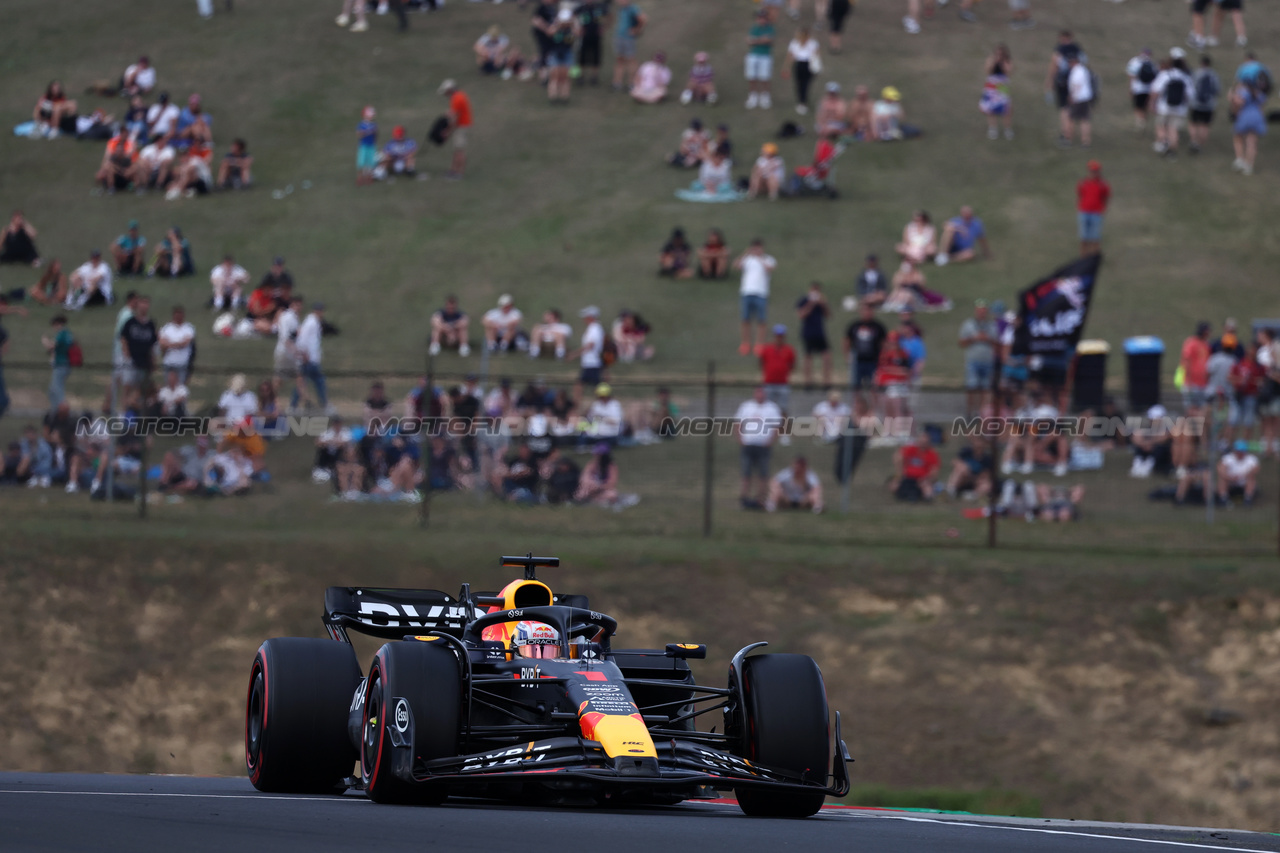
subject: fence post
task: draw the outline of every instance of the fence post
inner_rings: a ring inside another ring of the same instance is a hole
[[[988,519],[987,546],[991,548],[997,547],[997,494],[1001,485],[996,475],[1000,468],[1000,437],[1003,433],[1006,425],[1003,401],[1001,397],[1000,380],[1003,364],[1003,357],[997,357],[993,364],[991,386],[991,411],[994,416],[1000,419],[1001,431],[991,442],[991,470],[989,474]],[[998,356],[1004,355],[997,349]]]
[[[147,518],[147,503],[148,493],[147,489],[148,479],[149,449],[149,436],[143,436],[142,440],[139,479],[139,518],[143,519]]]
[[[108,429],[106,462],[107,470],[99,473],[105,490],[104,497],[104,502],[114,502],[114,468],[116,441]],[[119,392],[119,373],[113,365],[110,383],[110,391],[108,411],[109,418],[112,422],[117,413],[117,407]]]
[[[426,366],[426,379],[425,398],[419,405],[423,412],[422,417],[430,428],[425,433],[421,429],[422,423],[420,423],[421,459],[423,478],[422,500],[419,504],[419,529],[427,529],[429,525],[431,486],[431,433],[434,429],[434,420],[432,416],[432,405],[434,401],[434,357],[428,354]]]
[[[710,538],[712,530],[712,511],[713,493],[715,425],[715,360],[708,361],[707,380],[706,413],[711,427],[707,432],[705,451],[703,529],[703,538]]]
[[[1214,407],[1210,402],[1205,409],[1208,428],[1205,447],[1206,467],[1205,492],[1206,520],[1207,524],[1213,524],[1215,515],[1216,487],[1216,460],[1217,456],[1215,428]],[[1183,418],[1182,428],[1186,429],[1186,419]]]

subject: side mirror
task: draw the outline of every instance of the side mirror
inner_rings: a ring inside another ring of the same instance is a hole
[[[665,650],[666,656],[678,659],[696,659],[700,660],[706,658],[706,648],[705,644],[673,644],[666,644]]]

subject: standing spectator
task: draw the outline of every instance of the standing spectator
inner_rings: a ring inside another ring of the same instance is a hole
[[[603,25],[608,15],[607,4],[598,0],[586,0],[578,5],[575,12],[580,37],[579,42],[578,65],[581,70],[584,85],[598,86],[601,65]]]
[[[938,253],[934,261],[939,265],[944,265],[949,262],[963,262],[971,260],[976,257],[975,246],[980,247],[983,259],[989,259],[991,255],[983,223],[975,216],[972,208],[967,205],[961,207],[959,215],[948,220],[943,229],[942,236],[938,244]]]
[[[10,400],[4,380],[3,367],[3,361],[7,354],[9,337],[7,330],[0,323],[0,417],[2,417],[9,408]],[[14,310],[21,310],[25,315],[25,309],[11,309],[6,298],[0,295],[0,320],[6,314]]]
[[[782,324],[777,324],[773,327],[774,341],[763,348],[759,357],[766,398],[775,404],[785,417],[789,411],[790,393],[790,376],[796,363],[796,353],[786,340],[787,327]],[[789,432],[784,430],[780,440],[784,444],[789,444]]]
[[[1103,222],[1111,192],[1109,184],[1102,178],[1102,168],[1098,160],[1092,160],[1087,164],[1088,176],[1080,181],[1077,186],[1078,225],[1082,256],[1097,254],[1100,250]]]
[[[921,16],[921,0],[907,0],[907,13],[902,20],[904,30],[909,34],[920,34],[921,28],[919,21]],[[933,8],[933,0],[929,0],[930,4],[929,11],[932,16]]]
[[[567,356],[569,359],[580,358],[581,370],[575,395],[580,404],[585,389],[593,391],[601,384],[602,377],[605,336],[603,327],[599,321],[599,309],[594,305],[583,308],[578,314],[585,322],[579,348]]]
[[[1046,98],[1051,97],[1059,110],[1059,144],[1070,144],[1072,126],[1070,112],[1071,100],[1070,96],[1069,79],[1072,57],[1078,59],[1082,51],[1069,30],[1061,30],[1058,35],[1058,39],[1049,63],[1045,83]]]
[[[749,94],[746,104],[746,109],[762,108],[767,109],[771,107],[771,100],[769,88],[772,72],[772,55],[775,32],[767,11],[762,8],[756,12],[755,21],[749,32],[747,40],[748,50],[745,62],[745,76],[748,84]]]
[[[910,371],[909,392],[907,400],[903,404],[902,415],[910,415],[914,409],[913,395],[919,391],[927,358],[927,350],[920,327],[914,320],[912,313],[908,311],[900,313],[899,342],[903,350],[907,354]]]
[[[1013,139],[1010,79],[1012,72],[1012,60],[1010,50],[1001,42],[986,59],[984,85],[979,105],[981,110],[987,117],[988,129],[987,134],[989,139],[996,140],[999,136],[999,124],[1003,121],[1005,138],[1009,140]]]
[[[358,124],[356,130],[358,145],[356,162],[357,170],[356,185],[366,185],[374,181],[373,173],[378,161],[376,111],[374,107],[370,105],[363,108],[361,120]]]
[[[126,232],[118,237],[112,245],[111,250],[116,266],[116,270],[119,275],[138,275],[143,273],[145,265],[145,253],[146,239],[139,232],[139,224],[137,220],[129,220]]]
[[[309,381],[314,387],[320,408],[328,409],[325,378],[321,367],[324,303],[318,302],[312,304],[312,310],[302,322],[298,331],[295,344],[299,360],[300,378],[291,398],[291,408],[296,409],[300,399],[303,380]]]
[[[828,40],[829,48],[832,54],[838,54],[842,52],[842,32],[845,19],[853,10],[853,0],[828,0],[826,12],[826,18],[828,26]]]
[[[1233,126],[1233,142],[1235,157],[1231,168],[1247,176],[1252,175],[1256,156],[1258,138],[1266,133],[1266,119],[1261,109],[1268,93],[1258,84],[1265,78],[1258,74],[1252,83],[1242,80],[1233,87],[1230,98],[1231,107],[1235,115]]]
[[[244,268],[236,263],[232,254],[227,254],[213,270],[210,276],[212,291],[212,307],[218,310],[230,310],[244,304],[243,289],[250,283],[250,276]]]
[[[779,435],[782,425],[782,415],[776,404],[767,399],[764,386],[759,386],[754,390],[752,399],[744,401],[735,412],[735,431],[740,447],[742,481],[739,501],[744,509],[762,509],[766,498],[766,491],[768,486],[771,450]]]
[[[1221,84],[1217,74],[1212,67],[1212,60],[1207,54],[1201,57],[1201,67],[1193,74],[1189,122],[1189,150],[1193,155],[1198,153],[1207,142],[1210,127],[1216,110],[1217,100],[1221,93]]]
[[[853,414],[851,408],[842,401],[840,392],[833,390],[828,393],[826,398],[815,405],[812,414],[818,421],[822,431],[821,436],[823,441],[827,443],[833,443],[839,439]]]
[[[430,356],[438,355],[442,346],[456,347],[460,356],[465,357],[469,355],[469,317],[459,308],[456,296],[451,294],[446,297],[444,306],[431,316],[431,341],[429,349]]]
[[[1156,98],[1156,139],[1152,147],[1155,152],[1167,156],[1176,156],[1180,130],[1187,117],[1193,84],[1185,62],[1185,50],[1176,46],[1170,51],[1171,61],[1160,71],[1152,85],[1152,93]]]
[[[349,31],[355,33],[368,31],[367,14],[367,0],[344,0],[341,12],[334,22],[339,26],[345,28],[351,23],[353,16],[355,20]]]
[[[694,55],[694,62],[691,68],[686,88],[682,93],[680,98],[681,104],[686,105],[696,102],[700,103],[715,104],[718,98],[715,85],[715,75],[707,53],[700,51]]]
[[[1206,389],[1208,385],[1208,374],[1207,365],[1210,354],[1209,340],[1210,324],[1202,321],[1197,324],[1194,334],[1184,341],[1181,351],[1179,364],[1183,380],[1182,389],[1185,406],[1201,408],[1206,404]]]
[[[22,263],[37,269],[40,265],[41,261],[35,242],[37,235],[36,229],[26,220],[21,210],[14,210],[10,221],[0,236],[0,263]]]
[[[859,318],[849,325],[845,333],[844,352],[850,362],[851,378],[850,383],[856,398],[865,402],[864,389],[870,389],[873,397],[872,405],[878,405],[875,376],[887,334],[885,327],[875,318],[875,306],[865,301],[859,307]]]
[[[552,0],[535,0],[534,10],[530,21],[531,33],[534,37],[537,53],[537,62],[539,81],[546,84],[549,78],[549,56],[551,49],[550,27],[554,24],[557,16],[557,4]]]
[[[158,340],[158,334],[154,322],[149,315],[150,301],[148,297],[139,295],[136,300],[133,316],[128,319],[121,330],[120,339],[121,350],[125,357],[124,368],[121,372],[121,384],[126,387],[141,388],[149,379],[154,366],[154,356]]]
[[[709,230],[704,246],[698,249],[699,277],[706,279],[717,279],[727,277],[729,266],[729,250],[725,242],[723,233],[718,229],[713,228]]]
[[[570,69],[574,62],[574,45],[579,35],[579,25],[572,8],[561,7],[551,22],[545,24],[545,31],[548,41],[547,62],[549,70],[547,84],[547,94],[550,101],[569,102],[571,86]]]
[[[468,96],[458,88],[454,80],[446,79],[439,88],[438,93],[449,97],[449,138],[452,142],[453,150],[450,170],[445,173],[445,179],[456,180],[461,179],[465,170],[469,130],[472,124],[472,107]]]
[[[808,103],[810,86],[815,75],[821,72],[820,43],[810,33],[809,27],[802,25],[789,43],[787,50],[790,67],[784,66],[782,71],[784,79],[793,73],[797,100],[796,112],[801,115],[807,114],[809,110]]]
[[[112,364],[114,369],[119,373],[123,373],[128,365],[126,352],[121,342],[124,326],[134,315],[138,296],[136,292],[130,291],[125,294],[124,302],[117,314],[113,334]]]
[[[637,40],[643,32],[647,19],[632,0],[619,0],[614,33],[614,45],[615,59],[612,84],[613,91],[622,91],[635,74],[635,59],[637,47]]]
[[[1213,0],[1188,0],[1191,14],[1191,28],[1187,40],[1187,44],[1194,49],[1201,50],[1209,46],[1205,33],[1204,12]],[[1214,43],[1216,47],[1216,37]]]
[[[1230,12],[1234,29],[1236,34],[1236,46],[1245,47],[1248,43],[1243,14],[1243,0],[1214,0],[1215,6],[1212,27],[1212,32],[1205,41],[1205,46],[1213,47],[1218,45],[1221,34],[1225,13]]]
[[[741,271],[740,293],[741,313],[741,341],[738,354],[746,356],[752,353],[751,336],[751,322],[756,322],[756,328],[754,352],[758,355],[764,346],[765,327],[771,276],[778,263],[773,257],[765,253],[762,239],[756,237],[745,252],[734,261],[733,268]]]
[[[653,59],[642,64],[636,72],[630,93],[633,99],[640,103],[655,104],[665,99],[672,75],[666,63],[666,57],[664,52],[659,51],[654,55]]]
[[[1126,74],[1128,78],[1136,129],[1140,131],[1145,129],[1150,110],[1150,96],[1152,85],[1158,75],[1158,69],[1152,58],[1152,49],[1144,47],[1139,54],[1130,59],[1126,66]]]
[[[902,346],[900,331],[894,330],[887,333],[875,373],[875,384],[884,402],[884,413],[886,417],[895,418],[907,415],[911,388],[912,368],[912,358]]]
[[[180,305],[173,308],[170,322],[161,327],[158,338],[162,364],[167,372],[176,371],[181,383],[185,384],[189,374],[195,344],[196,332],[194,326],[186,321],[184,308]]]
[[[57,409],[65,398],[65,388],[72,364],[71,355],[75,340],[72,334],[67,327],[67,318],[62,315],[57,315],[51,321],[52,337],[45,335],[41,338],[43,346],[50,356],[52,369],[48,396],[51,409]]]
[[[805,456],[797,456],[789,466],[779,471],[771,480],[768,497],[765,504],[765,511],[774,512],[779,508],[790,509],[807,509],[816,514],[823,512],[823,497],[821,483],[818,477],[808,466]]]
[[[299,359],[296,343],[298,332],[300,328],[303,300],[297,296],[291,296],[289,306],[278,314],[275,319],[277,342],[273,352],[273,375],[272,384],[273,390],[278,391],[287,379],[296,386],[301,386],[299,371]],[[298,387],[297,394],[303,389]]]
[[[1258,346],[1250,346],[1243,357],[1232,366],[1229,375],[1229,402],[1228,423],[1223,436],[1228,441],[1235,439],[1253,439],[1258,417],[1258,395],[1266,376],[1266,370],[1257,362]]]
[[[1230,453],[1225,454],[1219,462],[1217,468],[1218,479],[1216,501],[1221,506],[1225,506],[1232,495],[1239,494],[1243,497],[1244,505],[1249,507],[1253,504],[1256,494],[1257,473],[1260,467],[1258,457],[1248,451],[1248,443],[1238,439],[1234,444]]]
[[[73,271],[70,277],[71,287],[67,296],[66,307],[74,311],[88,306],[107,305],[113,303],[112,284],[112,274],[109,266],[101,260],[101,252],[95,249],[90,252],[89,260]]]
[[[1269,329],[1264,327],[1257,330],[1257,351],[1256,360],[1265,373],[1260,383],[1258,407],[1261,426],[1261,446],[1264,453],[1271,456],[1280,455],[1280,365],[1280,339]]]
[[[497,307],[486,312],[482,318],[482,324],[487,348],[491,352],[508,351],[516,348],[518,335],[520,331],[519,325],[523,318],[522,312],[514,306],[514,299],[508,294],[503,294],[498,298]]]
[[[1063,126],[1063,135],[1059,143],[1065,147],[1073,144],[1075,135],[1078,130],[1080,143],[1084,147],[1090,147],[1092,138],[1091,123],[1091,107],[1095,96],[1092,73],[1084,63],[1081,56],[1077,54],[1069,59],[1067,119]]]
[[[828,389],[831,385],[832,357],[826,331],[826,322],[830,312],[828,304],[820,282],[813,281],[809,290],[797,303],[797,312],[800,319],[802,340],[804,349],[803,372],[806,387],[812,387],[813,356],[821,357],[823,387]]]
[[[855,283],[856,298],[860,304],[864,304],[876,309],[885,302],[888,294],[888,285],[884,276],[879,268],[877,254],[871,253],[866,256],[864,267]]]
[[[998,338],[997,324],[990,316],[985,300],[980,299],[975,302],[974,315],[963,322],[959,332],[959,344],[964,353],[966,398],[966,416],[983,409],[992,389],[995,364],[995,348]]]

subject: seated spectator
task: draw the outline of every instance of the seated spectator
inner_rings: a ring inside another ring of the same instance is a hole
[[[855,96],[848,102],[847,113],[849,126],[848,133],[858,140],[869,141],[875,139],[873,127],[873,118],[875,103],[870,96],[868,88],[864,85],[860,85],[855,88]]]
[[[269,334],[280,310],[272,288],[264,282],[252,291],[245,306],[246,319],[251,321],[254,331],[259,334]]]
[[[1056,428],[1059,411],[1050,398],[1035,389],[1029,396],[1028,405],[1016,414],[1014,434],[1008,439],[1001,471],[1007,474],[1013,472],[1016,461],[1020,461],[1019,473],[1030,474],[1038,466],[1052,467],[1055,476],[1065,476],[1069,469],[1070,448],[1067,436]]]
[[[917,210],[904,228],[901,242],[895,246],[895,251],[905,259],[918,266],[933,258],[937,253],[937,233],[926,210]]]
[[[155,138],[139,151],[131,178],[136,190],[153,189],[164,190],[170,182],[177,154],[172,144],[172,137],[168,133]]]
[[[29,487],[49,488],[52,480],[53,451],[48,441],[38,433],[34,425],[28,425],[24,429],[19,441],[20,459],[17,471],[17,482],[23,482]]]
[[[264,430],[275,430],[279,424],[281,412],[274,384],[270,379],[265,379],[260,382],[256,392],[258,400],[258,411],[257,416]]]
[[[220,164],[217,179],[217,186],[221,189],[243,189],[252,186],[252,171],[253,157],[247,153],[247,144],[243,138],[236,138]]]
[[[122,95],[127,97],[147,95],[154,89],[157,81],[157,72],[146,55],[139,57],[137,62],[128,66],[122,75],[120,88]]]
[[[976,257],[975,246],[980,247],[984,259],[990,259],[989,246],[982,221],[974,215],[971,207],[966,205],[960,209],[959,215],[948,220],[944,227],[935,261],[940,266],[950,262],[963,262],[971,260]]]
[[[54,80],[48,86],[45,93],[38,101],[33,111],[33,118],[41,135],[52,140],[61,134],[75,135],[77,130],[75,121],[78,106],[76,101],[67,97],[60,81]]]
[[[201,484],[209,494],[220,494],[225,496],[242,495],[249,491],[254,468],[251,460],[239,446],[231,445],[215,453],[206,461]]]
[[[285,259],[280,256],[275,256],[268,270],[259,284],[270,289],[274,298],[278,299],[282,297],[282,290],[286,285],[291,289],[294,283],[291,275],[285,267]]]
[[[778,152],[778,146],[770,141],[762,146],[761,154],[754,163],[749,180],[747,197],[752,200],[763,191],[767,191],[769,200],[776,201],[785,173],[785,164]]]
[[[673,427],[674,421],[679,415],[679,409],[672,399],[670,389],[666,387],[658,387],[656,397],[649,407],[646,425],[649,435],[664,439],[671,439],[675,437]]]
[[[681,104],[700,103],[715,104],[717,100],[714,71],[709,61],[709,55],[705,52],[696,52],[686,86],[680,97]]]
[[[849,133],[850,129],[848,108],[841,96],[841,88],[839,83],[835,81],[830,81],[826,84],[823,96],[820,100],[815,113],[815,132],[820,136],[834,134],[838,136]]]
[[[540,465],[540,475],[545,483],[544,497],[547,503],[555,505],[568,503],[573,500],[578,491],[581,475],[580,469],[571,458],[562,454],[558,448],[553,448]]]
[[[75,311],[85,307],[111,304],[113,300],[112,285],[112,274],[109,266],[101,260],[101,252],[95,249],[91,251],[89,260],[73,271],[70,277],[70,289],[66,298],[65,307]]]
[[[26,220],[21,210],[15,210],[8,224],[0,235],[0,263],[12,263],[25,264],[37,269],[41,262],[39,252],[35,244],[37,233],[35,228]]]
[[[537,501],[540,477],[537,463],[528,444],[522,442],[515,449],[494,471],[494,491],[502,496],[504,500],[519,503],[533,503]]]
[[[940,467],[940,460],[937,452],[932,446],[927,435],[923,432],[919,432],[912,443],[899,448],[895,454],[895,475],[890,481],[889,488],[897,500],[913,502],[923,500],[932,500],[936,490],[936,483]]]
[[[710,279],[718,279],[727,277],[730,264],[730,251],[725,242],[723,233],[719,229],[713,228],[709,231],[703,246],[697,250],[699,278]]]
[[[672,74],[666,63],[665,53],[657,52],[653,59],[642,63],[637,70],[633,79],[631,90],[631,97],[639,103],[653,104],[665,99]]]
[[[200,487],[206,467],[214,455],[208,436],[197,436],[195,445],[186,445],[165,453],[162,462],[159,489],[161,493],[172,495],[190,494]]]
[[[556,359],[564,359],[566,351],[567,342],[572,333],[572,329],[570,325],[564,322],[560,311],[556,309],[549,309],[542,315],[542,322],[532,327],[529,342],[529,356],[535,358],[539,357],[544,347],[553,348]]]
[[[130,185],[136,159],[138,154],[135,142],[123,126],[108,140],[99,169],[95,175],[95,181],[107,194],[113,194],[118,190],[127,189]]]
[[[76,140],[87,141],[99,140],[103,141],[110,140],[117,131],[117,124],[114,116],[99,108],[86,116],[77,116],[74,120]]]
[[[732,159],[732,143],[729,136],[729,127],[725,124],[718,124],[714,136],[708,140],[702,159],[704,162],[712,156],[717,149],[723,149],[724,155],[727,159]]]
[[[701,163],[697,180],[694,182],[693,189],[708,193],[729,193],[733,191],[732,174],[731,175],[732,163],[728,156],[728,150],[723,147],[717,147],[710,156]]]
[[[189,241],[183,236],[181,229],[173,226],[166,234],[157,247],[152,262],[149,274],[164,277],[180,277],[194,275],[195,269]]]
[[[860,273],[855,285],[856,296],[859,303],[878,308],[883,305],[888,296],[888,284],[878,265],[878,258],[876,254],[872,253],[866,256],[864,268]]]
[[[164,199],[171,201],[183,196],[189,198],[199,195],[206,195],[210,193],[214,185],[213,177],[210,165],[211,149],[206,146],[191,145],[185,154],[180,151],[174,160],[171,169],[171,181]]]
[[[153,139],[162,136],[170,136],[175,130],[180,114],[179,108],[171,103],[167,92],[161,92],[156,103],[149,108],[147,113],[148,137]]]
[[[211,273],[210,280],[212,291],[211,306],[218,310],[231,310],[244,305],[243,288],[249,284],[250,277],[247,271],[236,263],[232,255],[227,254]]]
[[[679,168],[698,168],[703,158],[711,135],[705,131],[700,119],[694,118],[682,133],[678,149],[668,159],[668,163]]]
[[[871,112],[871,137],[876,140],[883,141],[901,140],[904,136],[902,126],[904,115],[900,94],[895,87],[887,86],[881,91],[881,98],[873,104]]]
[[[1083,484],[1074,486],[1038,484],[1028,480],[1019,485],[1014,479],[1006,479],[1003,484],[1001,494],[996,506],[996,514],[1011,516],[1021,515],[1028,521],[1040,520],[1065,522],[1079,519],[1079,505],[1085,492]]]
[[[585,414],[586,423],[584,435],[608,445],[614,444],[622,432],[624,424],[624,413],[620,401],[613,397],[610,384],[601,382],[596,388],[596,399],[591,402]]]
[[[28,290],[28,296],[38,303],[45,305],[64,305],[68,292],[68,282],[67,277],[63,272],[60,260],[55,258],[49,264],[34,287]]]
[[[439,353],[442,347],[456,348],[460,356],[465,357],[469,355],[469,318],[458,306],[457,297],[451,294],[446,297],[444,306],[431,315],[431,338],[429,353],[434,356]]]
[[[433,435],[430,441],[428,457],[428,489],[435,491],[441,491],[456,488],[457,484],[453,476],[453,471],[456,465],[457,453],[444,436],[440,435]]]
[[[617,502],[618,467],[612,458],[610,446],[606,443],[600,443],[595,446],[591,461],[582,469],[574,499],[577,503],[589,503],[602,506],[611,506]]]
[[[334,475],[343,449],[351,445],[353,441],[353,433],[343,423],[342,417],[331,416],[328,427],[316,441],[316,452],[312,475],[313,482],[320,483],[329,482]]]
[[[412,177],[416,175],[416,164],[417,144],[414,139],[407,137],[405,128],[399,125],[393,128],[392,137],[385,145],[375,172],[375,177],[383,178],[389,175],[403,175]]]
[[[160,408],[160,414],[165,417],[185,417],[187,413],[187,403],[189,396],[188,388],[182,383],[179,370],[175,368],[168,368],[166,372],[165,383],[156,393]]]
[[[146,120],[147,108],[141,96],[134,96],[122,119],[122,127],[135,142],[136,146],[144,146],[148,140],[148,125]]]
[[[688,278],[692,276],[692,270],[690,264],[691,249],[681,228],[674,228],[667,242],[663,245],[660,256],[660,275],[675,278]]]
[[[375,418],[384,421],[392,416],[391,403],[385,391],[385,384],[380,380],[376,380],[371,383],[369,392],[363,406],[362,422],[366,430]]]
[[[553,438],[560,440],[570,439],[576,432],[577,428],[576,407],[572,398],[566,390],[560,389],[555,394],[548,410],[550,421],[549,429]]]
[[[520,323],[523,318],[522,312],[515,308],[513,297],[504,293],[498,300],[497,307],[486,312],[481,320],[487,347],[492,352],[514,350],[521,334]]]
[[[1143,428],[1135,430],[1130,439],[1134,454],[1130,472],[1130,477],[1141,478],[1149,477],[1153,471],[1162,474],[1167,474],[1174,468],[1172,449],[1173,443],[1171,435],[1165,424],[1167,410],[1158,404],[1149,408]]]
[[[840,436],[849,423],[852,416],[852,411],[848,404],[842,401],[840,392],[833,390],[828,393],[827,397],[816,404],[812,412],[813,417],[818,420],[821,427],[821,440],[827,443],[835,442]]]
[[[193,93],[188,100],[188,105],[180,111],[174,129],[175,143],[180,152],[195,149],[193,153],[203,154],[212,146],[211,116],[203,110],[201,96]]]
[[[946,491],[953,498],[968,492],[980,497],[990,494],[993,485],[994,461],[989,443],[981,437],[972,437],[967,445],[961,449],[952,463],[952,470],[946,485]]]
[[[503,74],[505,80],[512,75],[502,73],[508,70],[508,54],[510,50],[510,39],[502,33],[498,25],[492,25],[475,43],[473,47],[477,68],[484,74]]]
[[[910,261],[904,260],[891,280],[892,289],[882,305],[882,310],[896,312],[917,310],[932,311],[944,311],[952,308],[950,300],[925,286],[925,277],[922,271]]]
[[[126,232],[118,237],[112,245],[111,250],[116,266],[116,272],[120,275],[139,275],[144,272],[146,239],[139,232],[139,223],[135,220],[130,220]]]
[[[1251,506],[1256,498],[1259,463],[1257,456],[1249,452],[1247,443],[1238,439],[1234,444],[1231,451],[1223,456],[1217,465],[1217,503],[1225,506],[1233,496],[1241,496],[1245,506]]]
[[[769,512],[774,512],[778,509],[807,509],[816,514],[823,512],[823,496],[821,483],[817,475],[808,466],[804,456],[797,456],[791,465],[781,470],[771,479],[765,509]]]
[[[520,414],[533,417],[534,413],[543,412],[551,405],[554,399],[554,394],[547,386],[544,377],[538,376],[529,382],[516,400],[516,409]]]
[[[19,485],[23,482],[19,479],[19,469],[22,463],[22,454],[19,442],[11,441],[8,445],[2,459],[0,459],[0,484]],[[576,478],[574,487],[576,491]]]
[[[612,325],[611,334],[617,348],[617,360],[624,363],[650,360],[654,354],[654,348],[646,344],[647,335],[650,329],[647,323],[636,313],[623,309]]]

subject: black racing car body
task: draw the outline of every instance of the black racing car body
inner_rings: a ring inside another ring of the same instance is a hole
[[[466,584],[456,598],[440,591],[333,587],[326,591],[323,621],[333,643],[312,640],[307,648],[333,661],[314,676],[328,678],[339,668],[349,687],[344,729],[347,762],[359,756],[361,774],[345,781],[376,800],[438,802],[453,794],[566,802],[593,801],[671,803],[733,789],[747,812],[799,816],[817,811],[826,796],[843,796],[850,789],[839,713],[831,726],[820,672],[812,659],[798,655],[751,655],[766,643],[751,644],[733,656],[724,688],[697,684],[686,660],[705,657],[705,645],[671,644],[664,649],[612,649],[615,619],[590,609],[584,596],[555,595],[534,577],[535,566],[559,564],[555,558],[503,558],[504,565],[524,565],[526,577],[495,594],[473,593]],[[251,679],[246,734],[248,768],[255,785],[275,790],[266,766],[275,759],[277,778],[284,771],[270,746],[287,742],[306,752],[301,740],[317,740],[317,728],[297,736],[272,732],[271,669],[285,669],[260,650]],[[554,657],[524,658],[501,636],[506,627],[524,621],[554,627],[561,645]],[[337,648],[350,648],[351,631],[385,639],[366,674],[338,664]],[[321,739],[334,754],[333,768],[341,763],[331,721]],[[723,713],[723,727],[699,728],[705,714]]]

